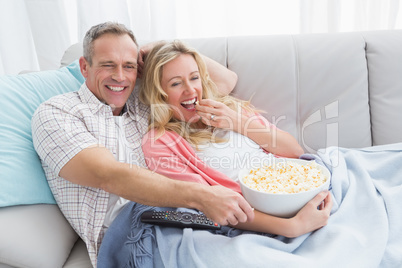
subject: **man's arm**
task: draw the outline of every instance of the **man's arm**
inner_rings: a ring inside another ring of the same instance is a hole
[[[207,186],[196,183],[178,181],[169,179],[156,173],[137,166],[119,162],[115,160],[111,152],[105,148],[96,146],[89,148],[83,150],[74,156],[61,170],[59,175],[65,179],[77,184],[92,187],[99,188],[127,199],[147,205],[156,206],[195,208],[205,213],[206,216],[223,225],[231,224],[235,225],[239,222],[244,222],[248,220],[252,220],[254,216],[253,210],[241,195],[222,186]]]

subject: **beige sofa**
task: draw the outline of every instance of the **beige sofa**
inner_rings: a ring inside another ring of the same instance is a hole
[[[204,54],[216,60],[238,74],[239,80],[233,94],[244,99],[250,99],[255,106],[266,111],[265,116],[280,128],[286,130],[296,137],[306,152],[315,153],[318,149],[333,146],[357,148],[398,142],[402,142],[402,51],[402,30],[329,34],[257,36],[250,36],[185,40]],[[32,200],[30,205],[21,204],[0,208],[0,267],[91,267],[84,244],[70,227],[54,204],[35,204]],[[68,65],[80,56],[82,49],[78,43],[67,50],[62,60],[62,66]],[[2,158],[6,158],[9,153],[1,148],[6,142],[3,134],[0,138],[0,153]],[[6,89],[0,88],[0,109],[4,109],[4,98]],[[18,79],[0,77],[0,87],[7,84],[9,79]],[[0,120],[0,132],[8,129],[4,122]],[[35,79],[35,74],[26,74],[24,80]],[[0,187],[0,200],[5,198],[4,190]],[[0,172],[1,180],[11,179]],[[5,170],[3,164],[0,160],[0,171]],[[63,76],[57,82],[63,84]],[[36,94],[40,94],[40,88],[36,88]],[[10,111],[0,110],[2,115]],[[72,72],[77,75],[77,68]]]

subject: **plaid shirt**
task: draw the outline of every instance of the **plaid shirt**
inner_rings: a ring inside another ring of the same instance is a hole
[[[118,143],[117,130],[111,107],[99,101],[87,87],[85,82],[78,91],[56,96],[40,105],[32,119],[32,130],[34,146],[41,160],[50,187],[60,209],[71,225],[87,245],[92,264],[96,267],[97,253],[103,237],[102,225],[104,221],[110,194],[100,189],[82,186],[72,183],[58,176],[63,166],[78,153],[89,146],[102,145],[111,151],[117,158]],[[138,101],[136,89],[126,104],[127,111],[123,113],[125,134],[126,135],[125,144],[131,157],[127,162],[145,167],[144,157],[141,148],[141,138],[147,132],[149,108]]]

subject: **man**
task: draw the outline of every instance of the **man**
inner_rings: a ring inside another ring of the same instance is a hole
[[[122,25],[115,23],[104,23],[92,27],[87,33],[84,39],[84,55],[79,60],[81,71],[86,80],[79,91],[57,96],[42,104],[35,113],[32,120],[32,129],[34,145],[41,159],[50,187],[61,210],[67,219],[86,244],[92,263],[96,267],[96,258],[104,233],[124,206],[129,200],[152,206],[196,208],[220,224],[236,224],[253,218],[254,214],[249,204],[238,194],[221,186],[206,187],[199,184],[189,183],[169,179],[146,169],[140,143],[142,136],[147,130],[148,107],[139,102],[134,89],[137,76],[138,59],[141,64],[150,47],[145,47],[139,54],[135,36]],[[207,66],[212,78],[223,92],[228,93],[233,89],[237,78],[235,74],[206,57]]]

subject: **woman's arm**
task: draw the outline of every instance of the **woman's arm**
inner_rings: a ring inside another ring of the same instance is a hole
[[[243,120],[238,130],[242,135],[246,136],[261,146],[265,150],[276,155],[283,156],[281,157],[299,158],[304,152],[303,150],[295,138],[289,133],[285,131],[281,130],[277,128],[273,125],[269,123],[266,119],[262,119],[262,116],[253,116],[251,117],[243,116],[242,119]],[[264,120],[265,124],[261,121]]]
[[[329,217],[332,206],[331,194],[328,192],[321,192],[301,209],[293,218],[280,218],[263,213],[259,211],[255,211],[255,216],[254,220],[250,222],[240,223],[234,226],[236,228],[279,235],[291,238],[296,237],[320,228],[326,225]]]
[[[255,142],[268,152],[284,157],[297,158],[304,153],[303,150],[294,137],[290,134],[277,128],[261,116],[253,115],[251,116],[244,113],[237,112],[220,102],[208,99],[199,100],[199,105],[196,106],[197,111],[205,124],[224,129],[229,129],[237,132],[249,138]],[[212,121],[211,119],[211,115],[215,115]]]
[[[232,92],[234,88],[237,83],[238,77],[236,73],[228,69],[222,65],[215,61],[209,58],[204,55],[202,55],[203,59],[206,64],[208,72],[212,80],[217,86],[219,92],[223,95],[227,95]]]

